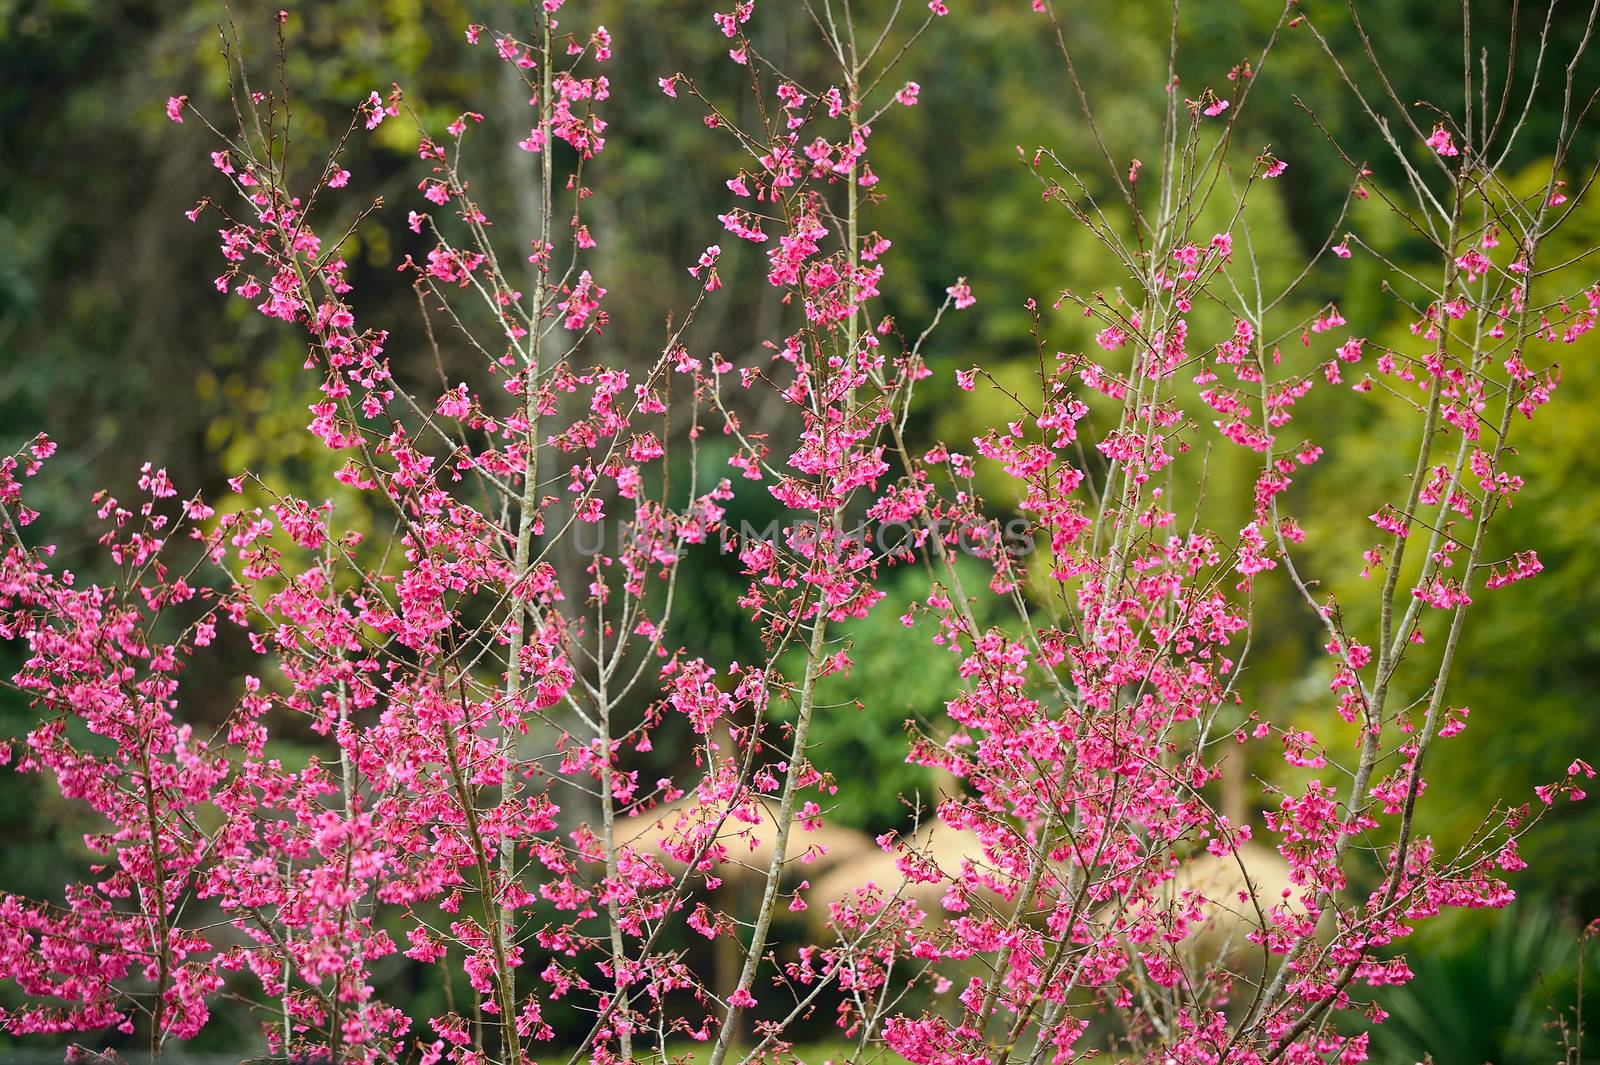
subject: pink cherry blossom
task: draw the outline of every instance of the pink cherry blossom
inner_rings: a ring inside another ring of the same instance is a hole
[[[976,304],[965,276],[925,310],[898,292],[876,123],[907,54],[946,4],[884,29],[885,51],[846,20],[820,19],[775,56],[754,2],[726,0],[703,32],[747,68],[737,79],[673,73],[658,88],[701,112],[688,120],[733,202],[702,222],[741,238],[746,270],[711,243],[685,268],[659,349],[623,353],[605,328],[654,305],[596,251],[610,152],[612,38],[587,5],[542,0],[515,30],[466,29],[534,90],[516,132],[546,225],[526,234],[479,200],[462,138],[483,116],[462,111],[442,142],[420,131],[411,178],[432,214],[406,209],[403,272],[427,321],[376,321],[340,248],[350,205],[315,191],[356,180],[334,159],[284,158],[287,129],[195,150],[218,213],[216,299],[241,299],[304,352],[310,437],[331,451],[331,479],[303,499],[262,473],[230,476],[228,505],[190,493],[156,460],[131,473],[132,495],[96,494],[100,582],[72,572],[37,537],[34,483],[56,448],[42,435],[0,460],[0,631],[32,715],[0,763],[43,779],[96,826],[49,900],[0,894],[1,1029],[9,1036],[96,1033],[162,1050],[248,1012],[274,1058],[524,1064],[558,1055],[605,1065],[668,1056],[686,1036],[722,1065],[755,1033],[749,1056],[785,1060],[813,1014],[869,1056],[889,1050],[919,1065],[1125,1056],[1184,1065],[1363,1061],[1368,991],[1412,979],[1397,946],[1442,911],[1505,907],[1543,808],[1585,798],[1588,762],[1554,763],[1534,796],[1486,797],[1479,833],[1451,852],[1434,843],[1426,785],[1440,759],[1482,757],[1457,742],[1470,710],[1446,704],[1469,618],[1543,572],[1538,543],[1485,550],[1538,464],[1526,426],[1560,400],[1562,355],[1600,323],[1600,287],[1561,288],[1543,212],[1568,195],[1552,171],[1517,212],[1493,199],[1514,175],[1434,168],[1409,228],[1439,241],[1410,331],[1333,303],[1353,236],[1314,242],[1275,302],[1240,281],[1300,245],[1241,202],[1287,165],[1234,143],[1259,65],[1235,65],[1227,98],[1165,84],[1176,125],[1140,188],[1141,161],[1097,175],[1120,199],[1102,213],[1045,149],[1021,157],[1057,209],[1099,241],[1095,265],[950,346],[942,318]],[[909,725],[901,757],[935,783],[895,830],[860,839],[833,822],[863,772],[814,742],[818,715],[852,713],[846,685],[876,611],[909,661],[949,661],[927,721]],[[1321,465],[1379,394],[1393,462],[1327,503],[1372,536],[1349,548],[1323,531]],[[686,583],[715,568],[737,578],[740,660],[728,660],[684,603]],[[1318,633],[1312,673],[1282,677],[1256,638],[1289,610]],[[706,310],[755,330],[739,350],[706,350]],[[371,130],[401,111],[400,89],[370,95],[350,121]],[[1414,191],[1353,166],[1353,199],[1370,186],[1404,214]],[[1418,292],[1372,233],[1365,262],[1396,291]],[[201,693],[186,686],[192,663],[225,674],[232,642],[254,661]],[[1244,765],[1268,784],[1260,809],[1230,798],[1227,777]],[[1245,474],[1244,491],[1205,494],[1215,452]],[[222,689],[229,705],[214,731],[196,702]],[[1548,168],[1567,157],[1577,130],[1539,147]],[[1426,142],[1440,157],[1459,154],[1442,119]],[[458,973],[448,997],[407,991]],[[730,973],[704,962],[726,947],[739,959]]]

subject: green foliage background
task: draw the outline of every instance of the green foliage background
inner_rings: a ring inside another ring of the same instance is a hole
[[[511,27],[526,12],[510,0],[236,0],[230,13],[216,0],[0,0],[0,444],[8,449],[43,428],[63,445],[35,492],[65,566],[95,570],[87,497],[100,486],[126,492],[145,457],[169,468],[181,487],[216,492],[242,466],[290,489],[323,494],[333,462],[301,428],[315,383],[299,369],[298,339],[208,286],[219,265],[211,226],[187,224],[181,212],[214,188],[201,130],[166,122],[161,103],[177,91],[219,115],[227,84],[217,22],[235,20],[260,77],[270,77],[274,11],[289,7],[287,66],[302,164],[314,166],[358,99],[397,81],[427,123],[440,125],[468,105],[490,116],[473,160],[487,199],[511,219],[531,158],[504,148],[521,135],[522,103],[485,51],[461,43],[468,21]],[[962,441],[1009,410],[999,395],[954,391],[949,370],[978,362],[1024,393],[1035,361],[1024,299],[1115,283],[1104,253],[1062,210],[1047,208],[1017,155],[1044,144],[1092,174],[1099,159],[1043,25],[1021,0],[966,0],[924,40],[903,73],[923,86],[920,106],[888,113],[877,129],[874,166],[888,199],[871,223],[895,239],[884,303],[902,322],[924,322],[956,275],[969,276],[980,305],[936,333],[920,436]],[[1500,526],[1499,555],[1533,546],[1547,567],[1541,578],[1483,598],[1450,702],[1473,707],[1470,728],[1437,760],[1425,807],[1442,847],[1472,831],[1486,796],[1526,797],[1578,755],[1600,763],[1600,547],[1599,352],[1589,343],[1568,351],[1554,409],[1519,434],[1526,489]],[[696,350],[744,351],[778,331],[781,309],[759,282],[759,252],[719,232],[731,149],[654,88],[658,75],[689,70],[729,100],[742,90],[701,0],[600,0],[616,42],[608,150],[597,163],[596,276],[617,295],[604,355],[621,359],[658,345],[665,315],[692,291],[681,266],[721,239],[725,280],[747,302],[719,301],[691,338]],[[1479,1040],[1467,1023],[1535,970],[1568,988],[1577,964],[1552,959],[1600,909],[1600,807],[1562,806],[1524,848],[1532,867],[1515,881],[1531,907],[1449,924],[1419,941],[1417,1014],[1459,1019],[1457,1047]],[[821,758],[856,768],[838,796],[837,819],[875,832],[905,821],[902,800],[928,788],[926,772],[903,763],[905,721],[935,719],[955,672],[950,657],[900,638],[899,613],[928,590],[926,577],[910,569],[890,582],[890,601],[851,631],[857,665],[833,690],[838,705],[817,726]],[[1274,234],[1266,269],[1284,276],[1328,235],[1350,177],[1293,99],[1310,101],[1324,126],[1385,182],[1396,176],[1369,126],[1310,37],[1290,34],[1257,85],[1244,133],[1291,163],[1251,208],[1254,231]],[[1319,548],[1311,562],[1345,592],[1358,580],[1345,563],[1367,543],[1372,486],[1407,463],[1416,427],[1393,403],[1348,403],[1304,426],[1329,454],[1295,493]],[[1120,4],[1061,3],[1082,79],[1116,158],[1157,156],[1169,5],[1145,0]],[[362,319],[388,326],[401,374],[424,371],[414,298],[393,268],[415,245],[401,220],[416,200],[413,146],[400,122],[352,145],[352,185],[390,205],[355,232],[348,248]],[[47,895],[81,859],[82,818],[38,779],[0,775],[0,886]],[[1457,102],[1462,12],[1432,0],[1387,0],[1359,6],[1403,98]],[[1320,638],[1280,586],[1266,581],[1256,608],[1264,623],[1251,670],[1252,698],[1273,715],[1329,716]],[[1278,11],[1272,0],[1210,0],[1185,7],[1180,62],[1186,88],[1214,83],[1257,46]],[[1336,300],[1357,333],[1377,337],[1404,330],[1408,312],[1378,289],[1374,265],[1357,257],[1304,301]],[[748,658],[754,651],[738,621],[735,572],[710,567],[687,593],[708,655]],[[800,5],[772,3],[757,18],[765,48],[802,70],[818,68]],[[1480,1050],[1434,1048],[1437,1060],[1548,1060],[1534,1033],[1548,1014],[1520,999],[1513,1033]],[[231,704],[238,654],[187,677],[191,712],[202,718]],[[1401,257],[1420,254],[1375,201],[1362,205],[1348,226]],[[1532,172],[1560,112],[1551,88],[1538,95],[1516,164]],[[1218,510],[1248,497],[1251,477],[1241,459],[1218,454],[1207,499]],[[1356,43],[1343,2],[1310,0],[1304,5],[1347,55]],[[1507,4],[1472,3],[1476,39],[1498,50],[1510,32]],[[1561,235],[1571,253],[1600,244],[1600,199]],[[1088,341],[1080,322],[1059,314],[1046,319],[1046,343],[1070,351]],[[21,735],[31,711],[8,693],[0,696],[0,735]],[[1408,1062],[1423,1026],[1418,1020],[1376,1045]],[[1555,41],[1576,41],[1586,9],[1557,8]],[[1600,137],[1581,142],[1572,177],[1588,172]],[[1588,59],[1579,84],[1600,82],[1600,64]],[[1251,765],[1252,774],[1283,781],[1282,767]],[[732,515],[762,520],[759,500]],[[1523,12],[1525,38],[1544,11]]]

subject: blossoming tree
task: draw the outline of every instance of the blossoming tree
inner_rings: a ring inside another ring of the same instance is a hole
[[[0,1017],[7,1033],[147,1041],[151,1055],[204,1029],[220,999],[248,1005],[275,1060],[479,1062],[669,1060],[700,1041],[713,1063],[785,1057],[820,1015],[861,1061],[885,1049],[917,1064],[1069,1062],[1101,1051],[1173,1062],[1361,1061],[1367,1035],[1334,1021],[1365,1006],[1357,989],[1406,981],[1405,958],[1387,949],[1444,908],[1504,906],[1519,836],[1594,774],[1581,759],[1536,796],[1484,802],[1482,830],[1459,852],[1439,853],[1426,833],[1425,770],[1469,719],[1448,693],[1473,601],[1540,572],[1536,544],[1493,558],[1486,530],[1518,492],[1516,427],[1544,413],[1560,379],[1555,353],[1596,325],[1600,285],[1559,287],[1588,257],[1549,263],[1543,249],[1589,183],[1566,184],[1569,151],[1594,99],[1550,28],[1532,44],[1567,103],[1537,187],[1505,175],[1533,90],[1466,69],[1461,108],[1420,110],[1395,97],[1373,49],[1343,57],[1291,2],[1252,59],[1191,90],[1171,59],[1157,160],[1117,159],[1103,141],[1053,0],[1033,0],[1107,173],[1091,182],[1046,147],[1022,153],[1048,208],[1069,211],[1118,264],[1118,277],[1076,279],[1029,315],[1076,314],[1093,325],[1086,351],[1039,350],[1033,390],[1015,392],[978,357],[957,386],[998,390],[1015,412],[969,442],[927,440],[916,412],[928,336],[976,300],[960,278],[928,321],[896,322],[878,294],[894,238],[875,229],[874,125],[920,97],[898,68],[947,5],[803,0],[830,80],[807,85],[762,50],[751,0],[714,15],[754,104],[742,111],[695,71],[665,71],[656,88],[741,151],[718,238],[756,245],[787,315],[758,358],[692,350],[688,332],[705,305],[748,298],[721,280],[717,244],[684,266],[698,284],[648,357],[614,366],[593,352],[618,302],[593,269],[591,168],[605,166],[611,38],[576,1],[541,0],[522,29],[468,26],[467,44],[492,50],[527,90],[535,231],[495,227],[462,152],[484,116],[426,129],[396,87],[359,103],[344,140],[393,122],[416,124],[419,186],[404,223],[425,249],[406,260],[433,366],[392,366],[388,326],[360,320],[342,248],[360,183],[333,153],[304,180],[286,92],[255,90],[235,49],[233,105],[224,119],[172,97],[167,116],[209,130],[218,194],[189,213],[220,228],[219,291],[300,332],[320,391],[309,425],[385,520],[363,537],[332,508],[243,473],[232,484],[264,505],[185,498],[160,468],[145,466],[135,501],[97,500],[115,581],[85,585],[31,538],[24,486],[54,450],[45,437],[1,466],[0,636],[23,650],[14,682],[38,712],[34,729],[3,752],[18,771],[44,773],[104,823],[58,898],[0,900],[0,974],[27,1002]],[[806,910],[828,805],[849,774],[816,758],[809,733],[852,656],[840,628],[880,607],[885,572],[926,566],[933,590],[904,617],[906,641],[961,663],[940,727],[910,736],[906,756],[957,781],[937,805],[878,841],[894,872],[830,900],[804,943],[778,933],[783,912]],[[1292,177],[1294,160],[1246,143],[1238,119],[1286,33],[1314,41],[1392,148],[1393,188],[1328,136],[1349,169],[1349,201],[1379,196],[1435,262],[1424,276],[1341,218],[1284,289],[1265,282],[1252,191]],[[1290,490],[1323,455],[1294,420],[1313,401],[1339,408],[1384,399],[1412,413],[1411,466],[1372,515],[1359,613],[1313,573]],[[1324,634],[1331,678],[1324,728],[1289,723],[1247,694],[1256,587],[1283,579]],[[739,605],[765,651],[757,662],[709,661],[677,596],[701,558],[731,553],[748,580]],[[1361,255],[1415,313],[1407,339],[1384,343],[1328,305],[1303,313],[1310,281]],[[181,674],[229,628],[245,634],[261,663],[214,734],[189,722]],[[1218,803],[1218,780],[1245,748],[1292,766],[1259,827]],[[1237,449],[1255,469],[1252,498],[1235,514],[1203,502],[1212,448]],[[763,492],[785,515],[761,536],[726,521],[730,500]],[[760,844],[748,913],[706,901]],[[643,756],[659,735],[693,736],[669,778],[642,780]],[[404,974],[445,987],[443,1007],[419,1013],[389,998]],[[274,729],[319,736],[322,754],[301,766],[275,756]],[[711,972],[696,940],[733,946],[736,965]],[[750,394],[781,399],[783,419],[753,423]],[[727,470],[700,452],[708,432],[729,442]],[[591,527],[609,530],[595,554],[569,549]],[[583,1022],[555,1030],[552,1003]]]

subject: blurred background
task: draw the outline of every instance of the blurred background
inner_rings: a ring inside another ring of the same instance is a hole
[[[168,469],[182,492],[216,493],[242,467],[291,492],[327,496],[335,461],[303,428],[315,390],[297,334],[217,295],[215,225],[182,217],[201,196],[218,193],[205,130],[163,117],[166,97],[185,92],[202,112],[221,116],[228,82],[217,23],[232,17],[261,79],[271,78],[275,11],[288,6],[286,67],[301,167],[318,167],[358,101],[395,81],[432,128],[470,107],[488,116],[468,155],[480,196],[509,226],[535,159],[513,148],[527,128],[525,97],[483,49],[465,46],[463,27],[523,28],[525,4],[444,0],[235,0],[230,16],[216,0],[0,0],[0,446],[9,451],[43,429],[62,449],[31,491],[63,567],[97,573],[89,498],[99,487],[126,494],[145,459]],[[979,363],[1025,394],[1037,364],[1023,300],[1116,285],[1112,263],[1061,208],[1046,206],[1017,153],[1047,145],[1092,176],[1103,171],[1044,23],[1022,0],[965,0],[919,44],[895,79],[921,83],[920,106],[894,109],[878,124],[872,164],[886,198],[868,224],[893,238],[883,305],[903,323],[925,323],[957,275],[969,277],[979,307],[948,319],[929,343],[934,367],[916,433],[961,442],[1009,410],[993,392],[956,392],[950,370]],[[1526,489],[1500,523],[1493,558],[1534,547],[1546,566],[1540,578],[1482,597],[1449,699],[1472,708],[1469,729],[1435,760],[1423,814],[1441,851],[1466,840],[1495,796],[1523,802],[1578,755],[1600,762],[1600,448],[1600,355],[1591,340],[1564,352],[1563,384],[1548,415],[1517,431]],[[655,79],[684,70],[731,102],[745,97],[704,0],[601,0],[596,6],[615,40],[607,149],[589,171],[596,189],[594,276],[611,291],[612,324],[589,354],[626,366],[658,350],[666,315],[694,294],[683,266],[718,241],[728,290],[697,323],[692,349],[742,353],[782,331],[783,311],[761,280],[758,251],[720,231],[725,179],[739,167],[729,140],[707,133],[689,104],[664,99]],[[1600,805],[1561,805],[1527,841],[1513,908],[1434,921],[1406,946],[1419,979],[1380,998],[1395,1019],[1374,1033],[1374,1057],[1393,1062],[1549,1062],[1561,1056],[1550,1021],[1576,1002],[1579,927],[1600,914]],[[1294,98],[1385,184],[1396,178],[1374,131],[1312,38],[1291,30],[1260,77],[1239,134],[1289,162],[1286,176],[1259,189],[1253,217],[1267,270],[1286,282],[1335,227],[1352,177]],[[892,579],[891,600],[853,631],[857,666],[836,697],[861,704],[818,722],[819,762],[861,767],[841,789],[835,823],[872,832],[905,824],[907,800],[930,786],[922,770],[904,764],[906,720],[936,720],[955,667],[897,638],[899,608],[927,586],[911,571]],[[1354,590],[1370,513],[1410,459],[1416,425],[1384,401],[1347,396],[1307,414],[1301,430],[1328,450],[1289,504],[1311,532],[1310,565],[1337,590]],[[1059,3],[1082,80],[1116,158],[1157,158],[1170,7],[1154,0],[1108,3]],[[420,201],[413,131],[392,121],[348,149],[351,187],[388,205],[355,230],[347,246],[361,319],[394,332],[389,349],[401,374],[426,370],[415,295],[394,267],[418,246],[403,219]],[[48,897],[82,868],[84,820],[44,779],[0,771],[0,889]],[[1319,633],[1276,582],[1261,588],[1248,696],[1264,717],[1324,726],[1332,715]],[[1401,99],[1459,105],[1462,10],[1433,0],[1384,0],[1360,8]],[[1274,0],[1210,0],[1186,7],[1179,43],[1183,91],[1194,96],[1258,50],[1279,10]],[[1402,336],[1412,313],[1381,289],[1379,265],[1358,255],[1301,295],[1302,311],[1335,300],[1358,336]],[[753,634],[737,620],[738,572],[709,566],[691,588],[696,639],[711,658],[751,658]],[[826,84],[813,32],[799,5],[773,1],[751,23],[765,52]],[[249,655],[243,645],[188,673],[186,715],[196,722],[221,718]],[[1560,111],[1559,77],[1546,77],[1509,168],[1537,180]],[[1426,257],[1374,196],[1344,224],[1403,263]],[[1473,32],[1500,79],[1513,5],[1472,3]],[[1207,506],[1237,513],[1252,484],[1248,466],[1218,452]],[[1304,6],[1357,69],[1360,50],[1343,3],[1308,0]],[[1578,4],[1557,6],[1552,39],[1563,64],[1590,15]],[[1600,199],[1559,234],[1567,253],[1600,245]],[[1296,780],[1286,765],[1250,764],[1246,784],[1258,825],[1264,785]],[[201,1048],[228,1055],[254,1038],[245,1018],[207,1033]],[[1520,13],[1519,94],[1527,85],[1542,8]],[[1081,324],[1060,313],[1043,322],[1049,351],[1085,345]],[[0,691],[0,739],[26,732],[31,711],[9,691]],[[1595,163],[1600,134],[1579,139],[1574,187]],[[1600,86],[1600,60],[1580,64],[1578,85]],[[348,522],[360,525],[359,498],[336,496]],[[764,520],[752,496],[731,517]]]

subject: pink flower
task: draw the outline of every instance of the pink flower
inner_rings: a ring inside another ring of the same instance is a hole
[[[377,91],[373,91],[359,109],[365,120],[365,129],[369,131],[374,129],[384,121],[386,117],[396,116],[399,112],[395,99],[398,95],[398,88],[387,105]]]
[[[954,300],[954,306],[959,310],[969,308],[976,302],[972,291],[965,278],[958,278],[956,283],[946,289],[947,295]]]
[[[188,100],[188,95],[168,97],[165,107],[166,116],[173,122],[181,124],[184,120],[183,112]]]
[[[1450,157],[1459,155],[1459,149],[1454,145],[1451,134],[1441,122],[1435,128],[1425,142],[1441,156]]]
[[[714,266],[721,253],[720,245],[711,245],[700,255],[697,265],[687,268],[690,275],[698,279],[705,272],[704,290],[708,292],[721,288],[721,281]]]

